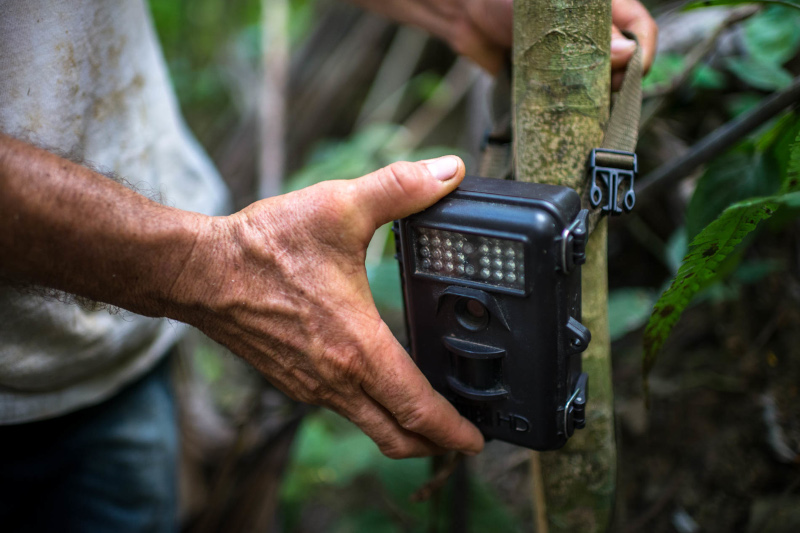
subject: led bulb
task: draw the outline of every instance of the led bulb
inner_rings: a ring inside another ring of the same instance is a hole
[[[451,279],[456,281],[460,280],[513,289],[524,290],[523,242],[474,234],[448,231],[418,226],[414,227],[415,269],[417,274],[424,274]]]

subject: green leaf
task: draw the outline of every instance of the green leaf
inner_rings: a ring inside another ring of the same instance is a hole
[[[776,65],[782,65],[795,56],[800,46],[800,10],[777,6],[771,6],[744,22],[744,34],[745,46],[751,56],[759,61],[764,61]]]
[[[215,383],[221,378],[224,370],[221,355],[209,345],[204,344],[200,344],[196,350],[194,355],[198,370],[203,379],[210,383]]]
[[[675,324],[692,299],[715,275],[718,266],[750,232],[754,230],[760,221],[771,216],[777,207],[772,197],[743,201],[728,208],[693,240],[680,268],[670,287],[666,290],[656,304],[645,331],[644,344],[644,375],[645,379],[655,363],[657,355]]]
[[[651,90],[657,87],[668,87],[684,72],[686,65],[684,56],[672,53],[666,53],[657,56],[648,74],[642,82],[644,90]],[[699,65],[691,72],[691,86],[702,89],[720,89],[725,87],[725,76],[709,65]]]
[[[719,71],[708,65],[700,65],[693,70],[691,85],[694,87],[701,89],[722,89],[726,87],[726,83],[725,76]]]
[[[626,288],[610,291],[608,310],[610,329],[610,337],[612,341],[618,340],[627,334],[638,329],[646,323],[650,315],[656,296],[653,290],[641,288]]]
[[[688,241],[685,228],[679,227],[667,241],[665,251],[665,263],[674,277],[681,265],[683,257],[685,256],[688,249]]]
[[[752,110],[760,104],[763,99],[761,94],[753,92],[741,92],[736,94],[732,94],[725,102],[725,106],[731,118],[736,118]]]
[[[765,4],[776,5],[798,9],[800,9],[800,4],[795,0],[701,0],[688,3],[683,9],[686,10],[690,10],[699,8],[723,6],[750,4]]]
[[[409,90],[415,94],[417,98],[423,101],[430,99],[439,87],[442,82],[442,77],[432,71],[425,71],[414,77],[410,84]]]
[[[384,258],[379,264],[367,267],[367,272],[370,288],[377,307],[380,311],[397,310],[402,309],[403,302],[398,263],[392,256]]]
[[[781,176],[789,177],[789,165],[791,160],[792,150],[792,145],[800,133],[800,115],[795,112],[786,114],[786,127],[776,137],[773,142],[768,148],[778,167]]]
[[[315,0],[292,0],[289,4],[289,35],[292,48],[302,44],[304,39],[310,32],[313,27],[316,4]]]
[[[403,128],[398,124],[378,123],[370,125],[349,138],[342,140],[329,140],[319,143],[315,148],[307,164],[288,179],[284,186],[284,193],[301,189],[326,180],[357,178],[398,160],[409,160],[414,161],[436,157],[448,154],[460,154],[459,150],[440,146],[428,147],[411,152],[405,151],[402,146],[396,147],[392,141]]]
[[[728,69],[740,79],[752,87],[768,91],[781,90],[787,88],[791,83],[793,79],[791,74],[779,65],[753,57],[740,58],[738,57],[728,57],[725,62]]]
[[[648,89],[658,86],[669,85],[674,77],[678,76],[685,68],[685,57],[681,55],[672,53],[659,54],[656,58],[649,72],[642,82],[643,88]]]
[[[357,512],[344,514],[333,529],[333,533],[359,533],[363,532],[378,533],[401,533],[405,530],[400,524],[396,524],[388,513],[382,512],[376,509],[362,507]]]
[[[397,125],[378,124],[369,127],[344,141],[336,141],[323,143],[316,147],[309,163],[299,171],[290,177],[285,186],[285,192],[301,189],[325,180],[338,179],[349,179],[358,177],[373,171],[381,166],[380,152],[398,129]]]
[[[784,136],[787,132],[791,132],[795,125],[796,117],[795,112],[789,112],[779,116],[776,120],[769,122],[769,127],[762,129],[755,141],[755,146],[758,151],[769,151],[777,141]],[[791,135],[791,141],[793,142],[796,135],[796,131],[795,135]],[[787,156],[788,154],[788,145],[787,147]]]
[[[690,241],[728,206],[738,201],[754,197],[768,196],[777,192],[780,184],[775,162],[770,158],[755,150],[752,143],[748,143],[720,157],[710,164],[698,181],[686,214],[686,226],[687,236]]]
[[[779,194],[771,197],[750,199],[728,207],[717,219],[702,230],[692,242],[679,270],[671,285],[662,295],[656,304],[645,331],[643,363],[645,390],[647,385],[647,376],[655,363],[658,354],[672,329],[694,296],[715,278],[720,268],[742,240],[755,229],[760,221],[769,218],[779,206],[800,208],[800,134],[791,146],[787,169]]]
[[[786,169],[782,183],[781,192],[786,193],[800,190],[800,123],[796,123],[790,132],[794,137],[794,141],[787,149],[788,157],[786,161]],[[777,143],[777,149],[780,149],[782,139]]]

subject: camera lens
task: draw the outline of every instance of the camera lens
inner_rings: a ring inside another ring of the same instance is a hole
[[[466,305],[466,309],[469,314],[473,317],[478,319],[483,318],[487,311],[485,307],[481,303],[476,300],[469,300]]]
[[[456,303],[455,307],[456,317],[460,325],[465,328],[472,331],[478,331],[483,329],[488,325],[489,319],[489,313],[485,306],[476,299],[466,298],[460,298]]]

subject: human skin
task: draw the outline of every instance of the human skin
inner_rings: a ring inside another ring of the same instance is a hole
[[[456,188],[464,174],[464,162],[453,156],[417,163],[397,163],[355,180],[325,182],[294,193],[260,201],[229,217],[211,217],[163,206],[93,171],[0,133],[0,276],[16,283],[50,287],[149,316],[171,318],[193,325],[253,365],[286,394],[301,401],[326,406],[349,418],[374,440],[385,455],[396,458],[430,455],[449,449],[475,454],[483,448],[482,434],[433,389],[380,318],[371,296],[364,264],[366,248],[375,230],[386,222],[422,210]],[[498,69],[511,41],[511,2],[507,0],[358,0],[360,4],[431,31],[490,71]],[[625,24],[649,26],[639,13]],[[633,0],[615,0],[615,6],[642,7]]]
[[[326,406],[349,418],[377,443],[383,454],[396,458],[429,455],[451,448],[475,454],[483,447],[482,435],[430,386],[378,314],[370,293],[364,262],[365,250],[374,232],[382,224],[423,209],[454,189],[464,176],[464,162],[452,156],[421,163],[397,163],[359,179],[325,182],[293,193],[257,202],[229,217],[210,217],[161,205],[89,169],[0,134],[0,241],[0,275],[13,282],[51,287],[145,315],[175,319],[197,327],[257,368],[278,388],[297,400]]]
[[[468,57],[491,73],[498,73],[503,66],[512,45],[512,28],[513,0],[350,0],[355,3],[399,21],[414,25],[426,30],[447,42],[456,51]],[[642,47],[644,71],[648,70],[655,54],[658,31],[657,25],[645,7],[637,0],[612,0],[612,39],[610,47],[612,71],[612,86],[617,87],[621,84],[624,68],[634,52],[635,44],[623,36],[620,30],[635,33]]]

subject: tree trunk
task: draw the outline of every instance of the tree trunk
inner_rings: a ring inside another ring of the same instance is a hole
[[[287,0],[261,0],[262,50],[262,66],[261,71],[262,83],[259,99],[259,138],[258,153],[259,169],[257,191],[257,199],[267,198],[280,194],[284,177],[286,152],[286,114],[290,56],[289,45],[289,4]]]
[[[585,184],[585,165],[590,150],[600,145],[608,116],[610,96],[610,37],[611,21],[610,0],[514,0],[514,125],[516,178],[520,180],[565,185],[582,192]],[[563,450],[536,454],[532,457],[534,484],[533,495],[538,531],[605,531],[608,526],[614,502],[616,466],[607,299],[606,225],[603,220],[589,239],[586,263],[583,268],[583,323],[592,332],[592,341],[583,357],[583,368],[589,375],[589,400],[586,429],[576,431]]]

